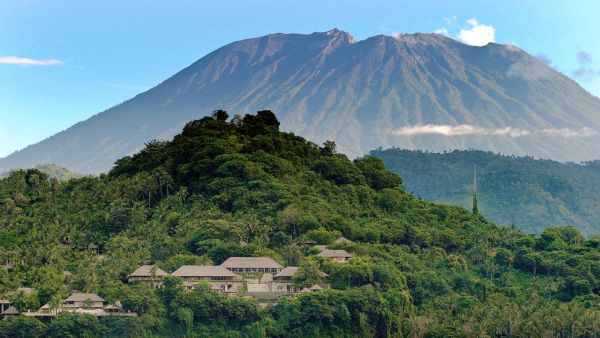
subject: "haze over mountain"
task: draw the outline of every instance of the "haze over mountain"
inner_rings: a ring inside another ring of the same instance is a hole
[[[154,88],[45,140],[0,160],[0,171],[18,167],[30,167],[37,164],[54,163],[82,173],[106,172],[118,158],[135,152],[151,139],[168,139],[180,131],[185,123],[217,109],[243,114],[269,108],[280,116],[283,128],[315,141],[336,140],[339,150],[353,157],[363,155],[373,148],[395,146],[406,148],[440,150],[460,148],[478,148],[510,154],[528,154],[538,157],[577,161],[597,158],[600,153],[600,100],[586,92],[576,83],[515,46],[492,44],[482,47],[472,47],[438,34],[414,34],[394,36],[376,36],[358,42],[348,33],[335,29],[324,33],[302,34],[276,34],[235,42],[212,52]]]

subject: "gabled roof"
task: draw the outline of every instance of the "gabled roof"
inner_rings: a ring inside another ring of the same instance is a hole
[[[127,276],[128,278],[133,277],[152,277],[153,275],[153,268],[154,270],[154,276],[158,277],[162,277],[168,275],[168,273],[158,267],[154,265],[143,265],[138,268],[133,272]]]
[[[225,268],[221,266],[204,266],[188,265],[184,265],[171,274],[174,276],[187,277],[236,277],[237,275]]]
[[[316,284],[315,284],[308,290],[315,291],[323,290],[323,289],[320,285]]]
[[[283,269],[283,270],[274,276],[274,278],[289,277],[293,277],[297,272],[299,268],[297,267],[292,267],[290,266]]]
[[[342,237],[337,238],[334,242],[335,243],[352,243],[352,241],[342,236]]]
[[[320,252],[319,255],[320,256],[331,258],[351,258],[354,256],[353,255],[344,250],[337,250],[325,249]]]
[[[327,245],[316,245],[312,247],[316,248],[318,251],[322,251],[327,249]]]
[[[120,310],[121,308],[113,304],[111,304],[106,306],[103,308],[106,310]]]
[[[67,302],[84,302],[90,300],[88,301],[97,302],[104,302],[104,299],[95,294],[91,293],[74,293],[64,301]]]
[[[22,293],[27,295],[32,294],[35,290],[34,288],[28,287],[20,287],[16,289],[17,294],[18,293]]]
[[[41,307],[40,310],[45,309],[49,309],[51,308],[49,304],[47,303]]]
[[[9,306],[5,311],[0,314],[4,315],[18,315],[21,313],[13,306]]]
[[[11,304],[12,302],[6,299],[0,299],[0,304]]]
[[[283,266],[269,257],[231,257],[221,264],[222,267],[229,268],[264,268],[279,269],[283,268]]]

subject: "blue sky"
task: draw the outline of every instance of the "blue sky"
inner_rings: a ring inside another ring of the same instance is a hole
[[[155,85],[218,47],[233,41],[278,32],[308,33],[328,30],[335,27],[347,31],[360,40],[375,35],[384,34],[443,31],[448,36],[476,44],[492,39],[496,42],[514,44],[533,54],[547,58],[555,68],[573,78],[593,94],[600,96],[600,30],[597,23],[600,17],[600,1],[595,0],[570,2],[544,0],[512,1],[423,1],[309,1],[197,1],[31,0],[0,0],[0,157],[39,141]]]

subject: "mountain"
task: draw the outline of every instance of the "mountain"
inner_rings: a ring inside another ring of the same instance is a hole
[[[83,175],[76,173],[70,171],[63,167],[58,166],[54,164],[47,164],[43,165],[38,165],[33,168],[48,175],[49,178],[53,178],[57,179],[61,181],[66,181],[73,178],[78,178],[83,177]],[[9,176],[11,172],[0,172],[0,178],[4,178]]]
[[[39,170],[16,171],[0,182],[0,299],[8,299],[24,316],[0,320],[0,337],[362,337],[595,337],[600,319],[600,239],[584,239],[578,231],[568,227],[547,229],[540,237],[499,226],[462,208],[431,203],[406,193],[399,176],[387,170],[381,160],[371,156],[351,161],[328,144],[320,147],[293,134],[280,132],[278,120],[270,110],[262,112],[231,121],[223,112],[191,122],[169,142],[153,142],[133,156],[120,159],[109,174],[65,181],[47,180]],[[282,265],[298,268],[290,283],[274,280],[272,272],[237,272],[235,278],[207,275],[198,278],[165,276],[160,287],[141,281],[130,282],[126,277],[142,265],[152,264],[170,273],[185,265],[218,265],[231,257],[269,257]],[[138,316],[99,315],[100,309],[64,312],[48,320],[47,305],[64,310],[62,301],[75,291],[98,294],[107,304],[120,303],[124,312]],[[310,242],[349,252],[353,259],[344,263],[324,257]],[[321,290],[291,294],[284,291],[288,285],[298,290],[318,285]],[[214,290],[218,284],[234,288],[238,296]],[[253,292],[258,282],[269,285],[261,292]],[[20,287],[33,287],[32,293],[13,292]],[[41,306],[45,318],[33,317]],[[335,243],[341,235],[348,240]],[[261,305],[255,297],[262,293]]]
[[[95,173],[107,171],[119,157],[137,152],[151,139],[168,139],[180,131],[185,122],[219,109],[242,114],[269,108],[278,112],[284,128],[318,143],[327,140],[335,140],[340,150],[354,158],[380,146],[440,150],[462,148],[478,148],[510,154],[526,154],[538,157],[578,161],[597,158],[600,153],[600,100],[585,91],[573,81],[517,47],[491,43],[483,47],[472,47],[438,34],[410,34],[391,37],[380,35],[357,42],[349,33],[335,29],[327,32],[308,34],[275,34],[231,43],[207,55],[152,89],[49,138],[0,160],[0,170],[46,163],[55,163],[81,173]]]
[[[586,235],[600,234],[600,161],[589,162],[581,164],[565,163],[548,160],[537,160],[530,157],[515,157],[479,151],[456,151],[445,153],[432,153],[395,149],[371,151],[371,155],[381,158],[389,169],[402,176],[407,190],[421,197],[439,202],[471,208],[474,164],[477,171],[479,209],[488,218],[500,224],[513,224],[529,232],[540,233],[550,225],[573,225]]]

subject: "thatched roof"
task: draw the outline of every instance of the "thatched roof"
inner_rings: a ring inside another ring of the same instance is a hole
[[[290,266],[283,269],[283,270],[274,276],[274,278],[291,277],[293,277],[297,272],[299,268],[297,267],[292,267]]]
[[[225,268],[220,266],[204,266],[188,265],[184,265],[171,274],[174,276],[187,277],[237,277],[237,275]]]
[[[262,268],[277,269],[281,269],[284,267],[270,257],[231,257],[221,264],[222,267],[229,268]]]
[[[17,294],[18,293],[22,293],[26,295],[28,295],[32,294],[35,290],[34,288],[28,287],[20,287],[16,289]]]
[[[65,300],[65,302],[84,302],[90,300],[88,301],[97,302],[104,302],[104,299],[95,294],[91,293],[75,293]]]
[[[338,250],[324,249],[326,250],[322,250],[319,254],[319,256],[331,258],[351,258],[354,256],[353,255],[344,250]]]
[[[308,290],[313,291],[319,291],[324,289],[320,286],[321,285],[315,284]]]
[[[103,308],[106,310],[121,310],[121,308],[113,304],[111,304],[106,306]]]
[[[159,277],[161,277],[169,275],[168,273],[158,267],[154,265],[143,265],[138,268],[133,272],[127,276],[128,278],[133,277],[152,277],[154,271],[154,276]]]
[[[21,313],[13,306],[9,306],[5,311],[0,314],[4,315],[18,315]]]
[[[352,241],[342,236],[342,237],[337,238],[334,242],[335,243],[353,243]]]
[[[6,299],[0,299],[0,304],[12,304],[12,302]]]

